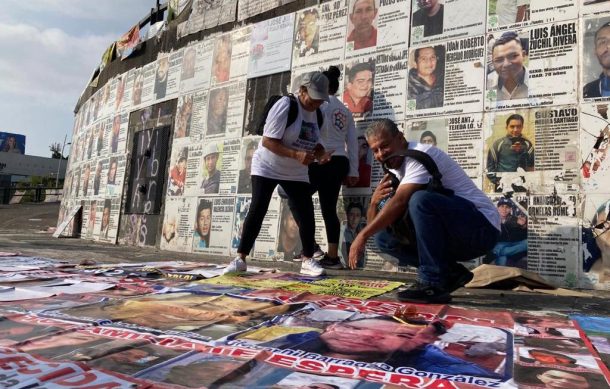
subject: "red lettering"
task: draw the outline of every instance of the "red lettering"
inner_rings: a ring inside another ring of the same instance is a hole
[[[33,360],[29,359],[29,357],[24,355],[16,355],[0,359],[0,368],[6,370],[12,370],[14,369],[13,365],[19,368],[24,368],[35,363]]]
[[[332,374],[349,376],[353,376],[356,372],[354,368],[353,367],[331,364],[326,373]]]
[[[273,354],[272,356],[266,359],[266,363],[267,362],[277,365],[287,367],[292,367],[292,366],[297,359],[298,358],[284,355],[277,354]]]
[[[432,380],[423,386],[426,388],[433,389],[453,389],[457,388],[453,382],[445,380]]]
[[[384,382],[384,381],[386,374],[387,373],[375,370],[371,370],[362,368],[359,372],[358,376],[363,379],[368,380],[374,382]]]
[[[324,371],[325,365],[324,363],[318,361],[305,359],[307,360],[303,360],[298,363],[297,368],[302,370],[309,371],[320,372]]]
[[[402,386],[410,388],[416,388],[420,387],[420,383],[423,381],[418,377],[401,374],[393,373],[390,377],[390,383],[395,385]]]
[[[246,349],[236,348],[238,349],[234,349],[230,355],[232,356],[248,358],[252,358],[256,356],[260,351],[256,350]]]
[[[54,382],[55,384],[70,387],[75,387],[92,383],[97,379],[97,377],[94,372],[86,372],[76,376],[67,377]]]

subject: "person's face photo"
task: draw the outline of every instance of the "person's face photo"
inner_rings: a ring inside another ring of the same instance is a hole
[[[355,231],[358,226],[359,225],[362,218],[362,214],[361,210],[357,207],[351,207],[347,213],[347,223],[349,228],[353,231]]]
[[[168,218],[168,219],[163,226],[163,230],[162,232],[163,236],[166,241],[166,242],[170,242],[175,236],[176,232],[176,218],[172,216]]]
[[[114,160],[110,162],[107,179],[107,183],[113,185],[111,184],[115,184],[116,180],[116,176],[118,165],[117,161],[115,160]]]
[[[300,31],[301,39],[305,44],[307,48],[311,48],[314,44],[314,42],[318,32],[318,28],[319,28],[317,23],[318,19],[317,14],[313,12],[306,12],[303,16],[300,26]]]
[[[320,337],[332,352],[365,358],[369,356],[389,355],[398,351],[406,352],[414,350],[435,341],[436,337],[433,327],[419,327],[407,325],[397,322],[376,319],[372,318],[363,320],[341,322],[330,325]]]
[[[143,77],[142,72],[139,72],[135,79],[133,88],[132,93],[132,101],[134,105],[137,105],[141,103],[142,92],[143,86]]]
[[[438,0],[417,0],[417,1],[419,8],[429,10],[434,8],[438,4]]]
[[[585,377],[570,372],[559,370],[549,370],[536,376],[545,386],[543,387],[550,389],[588,389],[590,386]]]
[[[521,120],[517,119],[511,119],[506,126],[507,134],[511,137],[517,138],[522,136],[523,128],[524,128],[523,123]]]
[[[427,135],[425,136],[424,136],[420,139],[420,143],[425,144],[436,145],[436,141],[433,136]]]
[[[358,152],[359,160],[363,160],[366,161],[368,156],[369,148],[369,146],[365,138],[359,138],[358,141]]]
[[[226,113],[226,109],[228,101],[228,93],[227,89],[222,88],[216,93],[215,98],[212,102],[212,111],[213,115],[218,117],[222,116]]]
[[[354,79],[350,82],[348,80],[347,88],[349,95],[355,100],[359,100],[365,97],[370,96],[373,86],[373,75],[372,71],[368,70],[364,70],[355,74]]]
[[[181,78],[182,80],[192,78],[194,75],[195,69],[195,65],[196,51],[193,47],[189,49],[187,49],[183,59],[183,65]]]
[[[509,42],[495,47],[492,52],[492,61],[495,70],[501,80],[512,80],[516,79],[518,75],[524,67],[525,52],[520,43],[515,40],[510,40]]]
[[[206,237],[210,234],[211,220],[211,208],[203,208],[199,213],[197,220],[197,231],[201,237]]]
[[[431,47],[427,47],[419,50],[419,54],[416,62],[417,72],[420,77],[425,78],[435,75],[438,59],[435,50]]]
[[[83,186],[84,188],[88,187],[88,183],[90,176],[90,166],[86,164],[85,169],[83,175],[82,174],[83,180]]]
[[[219,155],[218,153],[212,153],[206,156],[205,155],[204,161],[206,170],[209,176],[213,175],[215,173]]]
[[[505,204],[504,204],[497,206],[498,212],[500,215],[501,219],[505,219],[512,213],[512,209],[509,205]]]
[[[374,0],[357,0],[353,7],[353,12],[349,16],[351,22],[356,32],[366,33],[370,30],[377,15],[377,11]]]
[[[97,206],[96,201],[93,201],[90,206],[89,217],[89,222],[91,228],[95,222],[96,218],[96,216]]]
[[[109,225],[110,215],[110,207],[104,207],[102,216],[101,227],[102,230]]]
[[[157,70],[156,77],[157,82],[164,82],[167,78],[169,67],[169,59],[166,57],[159,59]]]
[[[182,173],[185,171],[186,165],[186,159],[184,158],[182,158],[178,161],[177,166],[178,172]]]
[[[595,50],[599,63],[606,72],[610,72],[610,26],[606,26],[597,32],[595,39]]]
[[[123,95],[124,94],[125,82],[124,78],[120,77],[118,81],[116,93],[115,102],[115,109],[119,107],[122,101]]]
[[[216,49],[214,54],[213,71],[213,76],[216,82],[224,82],[229,80],[229,76],[231,61],[231,53],[232,49],[230,40],[227,38],[222,38],[217,42]]]

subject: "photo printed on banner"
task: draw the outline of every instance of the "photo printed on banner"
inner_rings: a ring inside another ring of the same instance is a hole
[[[292,67],[293,71],[297,71],[303,68],[318,66],[322,64],[343,64],[346,27],[348,16],[348,0],[335,0],[322,4],[318,7],[307,8],[296,13],[294,45]]]
[[[247,80],[242,78],[237,81],[229,83],[217,88],[213,88],[209,90],[209,94],[207,112],[205,138],[206,141],[213,139],[224,138],[232,138],[239,137],[242,132],[244,109],[244,104]]]
[[[174,130],[173,139],[176,140],[191,137],[191,127],[193,115],[194,95],[192,94],[183,94],[178,98],[177,109],[175,116]],[[201,138],[201,134],[196,131],[193,131],[193,139],[198,140]]]
[[[516,30],[495,33],[487,35],[488,57],[488,71],[486,79],[485,109],[497,109],[549,105],[569,104],[575,101],[577,94],[577,39],[578,33],[576,20],[562,23],[548,24]]]
[[[528,207],[528,197],[524,194],[519,194],[510,196],[494,195],[490,197],[497,209],[500,216],[501,230],[498,240],[494,247],[483,258],[483,263],[499,266],[504,266],[515,267],[528,270],[528,222],[529,218]]]
[[[447,153],[450,157],[454,159],[479,188],[482,186],[481,176],[483,171],[482,167],[484,143],[483,136],[483,113],[473,113],[464,115],[407,121],[405,134],[408,141],[434,145]]]
[[[201,166],[199,169],[200,173],[198,176],[199,187],[198,194],[218,194],[220,189],[220,184],[222,171],[223,151],[223,141],[211,141],[204,144],[201,156]]]
[[[610,216],[610,190],[604,193],[588,194],[582,197],[584,203],[582,209],[583,214],[582,225],[582,262],[581,287],[610,290],[610,223],[608,219]]]
[[[544,23],[556,22],[578,18],[578,2],[571,0],[556,0],[550,3],[544,0],[488,0],[488,6],[487,31],[497,31],[517,28]]]
[[[289,91],[291,79],[291,72],[283,72],[275,74],[251,79],[248,79],[247,83],[245,101],[245,110],[243,128],[243,136],[252,135],[256,134],[256,128],[260,121],[266,104],[269,98],[274,95],[287,95]]]
[[[279,232],[280,212],[281,199],[278,195],[273,195],[270,202],[267,212],[263,220],[260,231],[255,243],[253,250],[253,257],[258,259],[269,260],[276,257],[277,244]]]
[[[610,15],[607,14],[603,16],[582,19],[581,57],[581,72],[582,100],[587,102],[594,101],[606,101],[610,100]]]
[[[108,119],[111,120],[110,127],[110,131],[108,135],[109,139],[108,152],[111,154],[120,154],[124,153],[126,149],[127,137],[127,133],[128,121],[129,117],[128,113],[124,113],[120,114],[117,114]]]
[[[343,92],[341,99],[344,104],[352,113],[355,120],[359,120],[369,117],[373,113],[374,105],[373,94],[374,96],[375,74],[375,57],[368,57],[351,61],[345,65],[345,74],[343,78],[344,84]]]
[[[215,40],[213,36],[209,36],[205,39],[194,43],[184,48],[184,52],[180,77],[180,93],[183,94],[195,90],[205,90],[209,88],[210,83],[212,59]]]
[[[540,275],[552,283],[560,286],[572,288],[576,287],[579,272],[578,253],[580,234],[579,222],[577,216],[578,203],[576,194],[559,194],[555,192],[551,194],[535,194],[530,196],[528,211],[529,216],[528,227],[528,252],[527,269]]]
[[[195,207],[197,203],[197,199],[192,197],[168,198],[165,207],[161,238],[160,243],[160,249],[165,250],[183,252],[191,252],[193,247],[192,242],[195,222],[194,220],[196,211]]]
[[[187,143],[184,138],[175,138],[172,147],[172,151],[170,159],[170,164],[167,185],[167,196],[183,196],[185,193],[185,186],[186,182],[188,154],[189,148]]]
[[[486,16],[485,12],[487,0],[412,0],[411,32],[410,41],[410,45],[417,45],[468,36],[483,35],[486,30]]]
[[[256,23],[252,27],[250,46],[248,72],[247,76],[249,79],[282,72],[290,71],[292,56],[292,47],[294,32],[294,26],[295,14],[292,13]]]
[[[102,205],[101,210],[99,235],[96,238],[101,241],[115,243],[118,236],[120,209],[121,202],[120,198],[108,199],[99,200]]]
[[[580,171],[582,190],[587,194],[603,192],[608,192],[608,183],[610,179],[610,130],[608,118],[608,112],[609,104],[605,103],[600,103],[596,104],[581,104],[580,129]]]
[[[233,219],[233,224],[231,242],[229,253],[230,256],[236,256],[241,242],[241,238],[243,233],[243,225],[248,212],[252,201],[250,196],[237,196],[235,206],[235,211]]]
[[[366,216],[370,200],[370,196],[349,196],[343,195],[337,203],[337,212],[341,225],[339,243],[339,253],[342,260],[342,264],[346,267],[349,262],[349,251],[352,243],[361,230],[366,226],[367,221]],[[366,250],[357,261],[357,268],[365,268],[367,259]]]
[[[214,45],[214,49],[211,68],[211,81],[212,85],[223,83],[228,81],[230,77],[231,65],[232,45],[231,34],[225,34],[216,38]]]
[[[409,56],[408,84],[406,111],[407,118],[429,116],[437,114],[455,114],[481,111],[483,104],[483,90],[481,81],[484,77],[484,65],[485,39],[483,35],[469,38],[454,40],[432,46],[423,46],[411,49]]]
[[[115,198],[116,197],[120,198],[123,192],[123,185],[126,168],[126,159],[124,155],[117,155],[115,156],[111,156],[108,160],[107,166],[104,171],[105,173],[104,179],[105,187],[104,186],[105,193],[105,197]]]
[[[154,84],[154,99],[156,101],[165,99],[167,91],[169,71],[170,67],[169,53],[160,53],[158,57],[156,62]]]

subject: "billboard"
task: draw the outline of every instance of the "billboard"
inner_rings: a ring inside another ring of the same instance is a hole
[[[7,152],[14,153],[25,154],[26,137],[23,135],[16,134],[4,132],[0,132],[0,152]]]

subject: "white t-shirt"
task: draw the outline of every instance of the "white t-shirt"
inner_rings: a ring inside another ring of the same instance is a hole
[[[286,128],[290,103],[289,97],[284,96],[270,109],[263,132],[263,136],[281,140],[283,145],[296,150],[311,151],[319,143],[320,133],[317,122],[317,115],[315,111],[310,112],[302,108],[298,102],[298,113],[295,121],[290,127]],[[309,182],[308,167],[295,159],[278,155],[263,146],[263,142],[259,142],[258,147],[253,156],[251,174],[268,178],[280,180]]]
[[[496,7],[496,13],[498,17],[499,25],[509,25],[514,24],[516,20],[518,7],[524,5],[528,5],[531,0],[497,0]]]
[[[408,148],[418,150],[426,153],[433,159],[442,175],[442,183],[445,188],[453,190],[456,195],[466,199],[473,203],[478,210],[486,217],[493,226],[500,230],[500,217],[497,209],[488,197],[479,189],[475,185],[460,166],[444,152],[436,147],[429,144],[422,144],[409,141]],[[416,184],[427,184],[432,177],[425,167],[417,161],[411,158],[406,158],[399,170],[391,170],[397,177],[400,181],[400,185],[409,183]]]
[[[322,105],[321,109],[324,114],[324,122],[321,131],[321,142],[326,150],[334,150],[333,156],[347,156],[349,160],[349,171],[348,176],[359,177],[358,168],[358,143],[356,130],[354,120],[352,114],[336,96],[329,96],[329,102]]]

